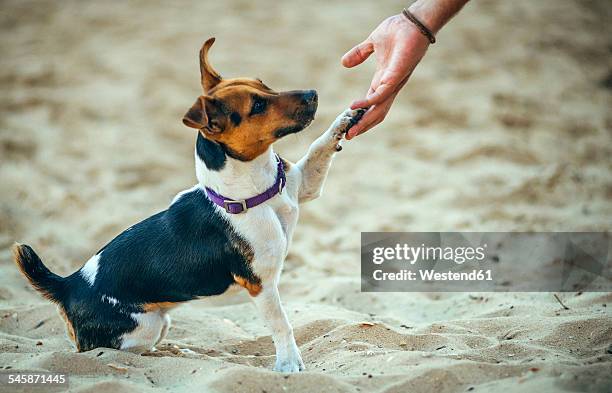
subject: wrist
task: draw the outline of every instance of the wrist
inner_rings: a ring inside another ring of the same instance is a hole
[[[428,40],[430,44],[434,44],[436,42],[435,35],[429,28],[422,23],[420,19],[416,17],[416,16],[406,9],[405,8],[402,12],[403,17],[413,25],[420,33],[424,37]]]
[[[441,29],[444,24],[436,10],[433,6],[433,2],[429,1],[417,1],[412,4],[408,7],[408,11],[409,11],[435,35]]]

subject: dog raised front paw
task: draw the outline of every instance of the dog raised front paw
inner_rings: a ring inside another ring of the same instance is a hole
[[[341,151],[342,149],[340,142],[348,130],[360,120],[367,110],[362,108],[354,109],[355,110],[349,109],[345,110],[344,112],[337,117],[330,128],[334,140],[335,146],[336,151]]]

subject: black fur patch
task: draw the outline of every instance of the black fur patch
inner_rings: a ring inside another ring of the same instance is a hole
[[[208,169],[217,171],[223,169],[227,158],[225,150],[221,145],[204,137],[198,132],[196,144],[196,151],[198,156],[204,163]]]
[[[116,348],[121,345],[120,336],[136,328],[136,323],[129,314],[143,312],[143,305],[148,303],[181,302],[201,297],[223,294],[234,281],[233,274],[255,282],[259,281],[250,268],[253,254],[248,243],[233,231],[201,189],[185,194],[166,210],[152,216],[126,230],[102,248],[93,288],[77,271],[67,278],[65,296],[59,301],[73,325],[81,352],[102,346]],[[115,305],[101,300],[103,294],[119,300]]]
[[[137,327],[137,323],[129,314],[142,312],[139,308],[133,305],[120,305],[114,306],[106,302],[101,302],[101,295],[95,296],[93,292],[83,287],[68,296],[63,306],[66,314],[71,323],[74,330],[77,347],[80,352],[88,351],[100,347],[120,349],[122,342],[121,336],[132,331]],[[70,282],[75,285],[76,278]]]
[[[232,112],[230,116],[230,119],[234,125],[235,126],[239,126],[242,120],[242,119],[239,113],[235,112]]]
[[[349,130],[352,127],[359,122],[365,113],[367,112],[368,108],[359,108],[358,110],[357,108],[357,113],[351,118],[349,126],[345,132]]]
[[[264,98],[254,95],[252,101],[252,106],[250,111],[249,116],[253,116],[265,112],[265,111],[267,107],[267,102]]]
[[[290,134],[296,133],[301,131],[305,128],[304,127],[300,125],[295,125],[297,126],[283,127],[278,129],[274,131],[274,135],[276,138],[280,138]]]
[[[249,160],[238,153],[226,145],[222,143],[219,143],[220,147],[222,148],[226,155],[237,160],[245,162]]]

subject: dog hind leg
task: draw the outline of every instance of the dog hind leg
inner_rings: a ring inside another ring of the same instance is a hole
[[[159,339],[157,341],[155,344],[156,345],[158,344],[166,337],[171,326],[171,319],[170,317],[166,312],[163,316],[163,324]]]
[[[161,340],[166,322],[165,314],[159,311],[139,313],[132,313],[131,317],[136,321],[137,325],[135,329],[122,335],[120,349],[123,350],[136,353],[142,353],[151,350],[157,342]]]

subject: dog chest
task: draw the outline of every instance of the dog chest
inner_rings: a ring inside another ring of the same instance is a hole
[[[249,210],[248,214],[230,215],[227,218],[237,233],[248,242],[254,253],[254,260],[253,265],[254,273],[263,279],[268,276],[277,274],[288,251],[294,229],[297,221],[298,213],[297,204],[291,204],[275,198],[274,202]]]

